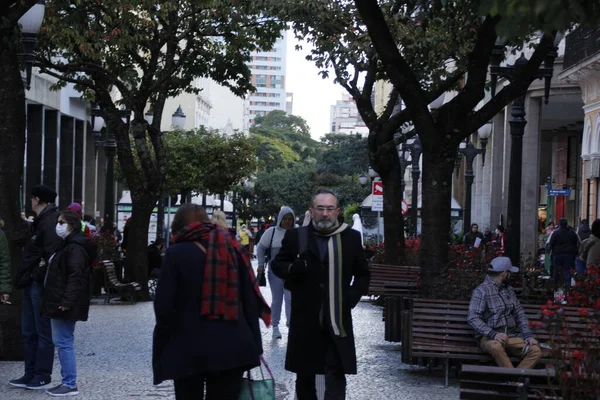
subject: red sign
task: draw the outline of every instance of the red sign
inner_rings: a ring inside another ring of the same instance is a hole
[[[409,207],[408,203],[407,202],[403,200],[402,203],[402,215],[406,215],[408,213]]]
[[[383,185],[382,181],[374,181],[372,187],[372,195],[377,196],[382,196],[383,194]]]

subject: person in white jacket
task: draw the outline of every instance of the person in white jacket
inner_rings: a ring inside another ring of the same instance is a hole
[[[292,209],[288,207],[282,207],[279,213],[276,226],[270,228],[263,234],[257,247],[257,255],[259,272],[264,270],[266,264],[268,265],[275,257],[280,250],[286,230],[294,228],[295,222],[295,215]],[[291,293],[284,289],[284,281],[275,275],[269,266],[267,273],[268,281],[272,296],[271,310],[273,331],[272,335],[274,339],[280,339],[282,336],[279,327],[283,302],[285,299],[286,325],[289,328],[291,311]]]

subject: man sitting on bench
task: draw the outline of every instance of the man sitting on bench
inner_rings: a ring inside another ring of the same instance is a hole
[[[468,323],[475,330],[478,343],[482,350],[491,355],[499,366],[512,368],[514,367],[508,356],[521,356],[522,360],[517,368],[534,368],[541,356],[541,350],[528,325],[528,321],[524,311],[518,300],[514,291],[508,284],[511,273],[519,271],[518,267],[514,267],[508,257],[498,257],[493,259],[484,282],[473,291],[468,314]]]

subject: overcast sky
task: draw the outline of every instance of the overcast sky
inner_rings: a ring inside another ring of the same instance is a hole
[[[323,135],[330,132],[330,106],[335,104],[336,100],[341,100],[344,90],[341,86],[334,84],[332,78],[322,79],[314,63],[305,60],[309,44],[303,43],[303,51],[295,51],[295,45],[299,42],[293,37],[293,32],[289,31],[287,43],[287,76],[286,91],[294,94],[293,114],[304,118],[309,124],[311,131],[311,136],[318,141]]]

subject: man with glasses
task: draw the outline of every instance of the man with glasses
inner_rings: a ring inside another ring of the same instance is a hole
[[[541,350],[528,325],[528,321],[522,306],[519,302],[513,289],[508,284],[511,273],[519,272],[519,268],[512,265],[509,257],[498,257],[493,259],[484,282],[473,291],[468,314],[468,322],[475,331],[478,343],[482,350],[491,355],[499,366],[514,368],[509,356],[521,356],[522,360],[517,368],[534,368],[541,357]]]
[[[287,231],[282,243],[282,248],[273,262],[273,272],[285,281],[285,285],[292,295],[292,309],[285,368],[297,374],[296,385],[296,395],[299,400],[316,400],[315,375],[325,375],[325,400],[345,399],[346,374],[357,374],[355,345],[352,324],[351,309],[355,307],[368,289],[370,276],[359,233],[337,221],[340,210],[336,195],[329,190],[320,190],[314,195],[310,209],[311,223],[307,226]]]
[[[59,214],[54,201],[57,194],[52,188],[43,185],[33,186],[31,193],[31,205],[36,217],[32,225],[32,236],[24,251],[22,263],[15,280],[17,288],[24,289],[22,316],[22,333],[24,342],[25,374],[20,378],[9,381],[10,385],[17,387],[31,389],[45,389],[50,385],[54,356],[54,348],[52,337],[50,319],[40,317],[40,307],[42,296],[42,292],[48,261],[61,241],[56,232],[56,225]]]

